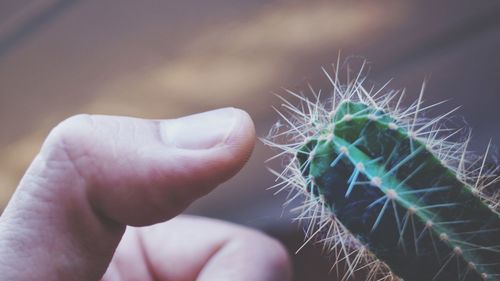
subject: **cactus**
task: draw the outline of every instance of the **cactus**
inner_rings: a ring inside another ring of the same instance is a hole
[[[497,181],[496,166],[487,164],[488,147],[486,155],[479,157],[468,152],[470,132],[464,140],[459,139],[464,129],[450,130],[444,122],[455,110],[433,119],[423,118],[422,113],[434,108],[437,104],[424,107],[422,99],[423,87],[418,100],[406,109],[401,108],[404,92],[384,90],[386,85],[377,91],[367,91],[360,73],[354,80],[342,85],[336,73],[333,78],[325,73],[333,85],[332,96],[328,101],[322,101],[320,94],[310,87],[315,99],[309,99],[291,91],[287,92],[301,102],[297,107],[282,97],[283,105],[289,116],[279,112],[285,123],[278,123],[264,142],[283,151],[277,156],[285,156],[287,164],[283,172],[272,171],[278,178],[277,191],[287,190],[298,191],[288,202],[292,202],[300,195],[304,195],[304,202],[297,208],[300,212],[297,219],[311,222],[306,228],[307,242],[314,238],[324,243],[325,248],[331,251],[338,272],[345,270],[344,281],[363,271],[367,280],[443,281],[500,280],[500,220],[495,192],[491,190]]]

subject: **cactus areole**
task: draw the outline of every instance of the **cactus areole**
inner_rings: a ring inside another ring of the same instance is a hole
[[[337,97],[329,111],[318,102],[297,95],[306,106],[294,107],[287,100],[284,104],[296,117],[286,119],[289,128],[281,135],[290,136],[292,145],[267,142],[282,149],[289,154],[290,162],[284,172],[276,173],[283,186],[297,190],[306,197],[301,216],[316,225],[307,231],[309,235],[323,234],[322,240],[336,253],[333,257],[346,265],[344,280],[360,271],[365,271],[369,280],[444,281],[500,280],[500,217],[491,205],[495,199],[481,193],[483,188],[496,180],[481,158],[470,158],[466,151],[468,141],[452,142],[448,139],[450,134],[438,125],[442,118],[422,119],[417,116],[422,111],[421,98],[409,109],[403,110],[391,103],[395,95],[378,98],[364,89],[358,81],[344,87],[332,79]]]

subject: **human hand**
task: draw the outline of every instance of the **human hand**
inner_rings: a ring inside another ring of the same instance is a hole
[[[21,181],[19,186],[0,219],[0,280],[166,280],[171,281],[244,280],[253,281],[290,280],[291,276],[288,255],[279,243],[258,232],[230,224],[208,219],[189,217],[176,217],[195,199],[204,195],[236,173],[249,157],[254,143],[254,129],[250,117],[239,109],[227,108],[172,120],[148,120],[125,117],[80,115],[67,119],[52,130]]]

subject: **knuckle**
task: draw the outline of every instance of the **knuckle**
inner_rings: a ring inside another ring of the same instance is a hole
[[[47,145],[56,147],[61,148],[66,148],[71,150],[83,147],[89,140],[95,136],[95,127],[92,115],[84,114],[79,114],[70,117],[64,120],[54,127],[49,134],[46,140]]]
[[[244,243],[248,243],[248,241],[258,241],[265,253],[265,257],[267,260],[268,264],[274,266],[272,267],[283,269],[281,270],[287,271],[290,263],[290,255],[285,247],[280,241],[273,237],[267,235],[259,231],[253,230],[248,230],[246,237],[244,235]],[[250,245],[246,245],[247,247]]]
[[[290,255],[284,245],[275,238],[267,237],[267,241],[265,249],[265,258],[266,256],[268,266],[271,268],[273,272],[280,272],[283,279],[284,278],[290,280],[291,272],[291,262]],[[288,278],[283,277],[288,275]]]
[[[95,126],[91,115],[83,114],[78,114],[70,117],[62,121],[51,130],[42,147],[40,154],[46,161],[51,162],[67,163],[71,165],[75,168],[77,167],[76,163],[82,159],[89,158],[85,156],[91,155],[92,142],[95,142]]]

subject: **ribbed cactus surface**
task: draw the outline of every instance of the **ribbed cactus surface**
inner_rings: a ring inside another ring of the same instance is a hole
[[[312,101],[290,91],[302,103],[298,107],[283,99],[285,108],[293,117],[282,116],[286,122],[276,127],[272,132],[274,138],[285,138],[285,143],[265,140],[267,144],[281,148],[289,161],[284,171],[275,173],[281,181],[277,185],[284,189],[295,190],[306,196],[299,219],[312,221],[307,230],[308,235],[316,236],[335,252],[334,259],[347,265],[345,280],[359,272],[365,272],[370,280],[441,281],[467,281],[500,280],[500,217],[493,205],[498,204],[492,192],[484,193],[483,189],[496,181],[491,168],[485,165],[485,158],[471,157],[466,150],[468,140],[453,142],[448,128],[438,125],[447,114],[434,119],[425,119],[418,116],[423,111],[421,98],[407,110],[400,109],[401,98],[394,106],[395,92],[371,94],[357,80],[345,86],[330,78],[334,86],[333,97],[327,101],[333,106],[328,110],[319,97]]]
[[[310,192],[315,196],[323,197],[325,203],[338,220],[378,258],[386,263],[395,274],[408,281],[436,280],[500,280],[496,273],[500,272],[500,217],[495,213],[474,194],[471,187],[457,179],[456,174],[440,161],[426,145],[414,137],[406,130],[397,126],[397,122],[385,112],[361,103],[345,102],[340,105],[331,121],[332,125],[316,138],[311,138],[297,153],[301,166],[305,167],[303,176],[312,179]]]

